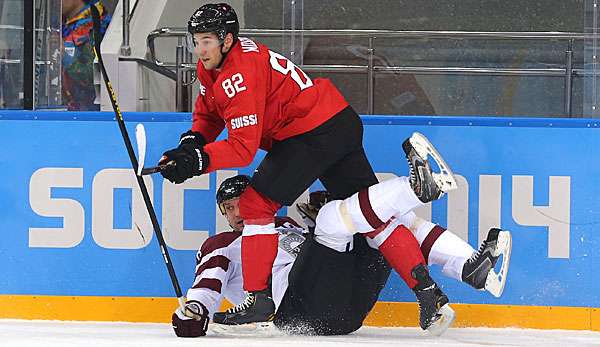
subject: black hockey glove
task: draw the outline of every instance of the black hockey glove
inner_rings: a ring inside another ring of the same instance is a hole
[[[181,135],[179,146],[175,149],[170,150],[164,153],[158,165],[163,165],[167,164],[165,168],[161,171],[161,175],[166,179],[173,183],[179,184],[192,177],[200,175],[205,172],[209,162],[208,154],[202,149],[206,142],[201,134],[189,131]]]
[[[209,322],[208,311],[204,305],[197,301],[187,301],[184,310],[179,306],[172,316],[172,325],[176,335],[179,337],[196,337],[205,336],[207,331]]]
[[[180,139],[179,146],[183,145],[184,144],[195,144],[199,147],[204,147],[207,143],[202,134],[190,130],[180,135]]]

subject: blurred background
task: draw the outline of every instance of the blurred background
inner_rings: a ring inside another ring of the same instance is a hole
[[[382,115],[445,115],[590,118],[600,117],[599,91],[600,71],[598,61],[599,41],[598,0],[464,1],[422,1],[382,0],[371,2],[352,0],[315,1],[311,0],[232,0],[232,4],[240,17],[243,35],[255,38],[288,57],[313,77],[324,76],[331,78],[359,113]],[[101,7],[105,31],[101,49],[110,78],[123,111],[170,111],[189,112],[197,91],[194,76],[196,58],[183,48],[183,37],[190,13],[208,1],[188,0],[0,0],[0,109],[111,110],[110,102],[103,87],[89,42],[89,6]]]

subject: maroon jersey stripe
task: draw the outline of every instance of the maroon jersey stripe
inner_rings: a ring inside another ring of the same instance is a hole
[[[208,269],[220,267],[221,268],[225,271],[227,272],[230,261],[229,259],[222,255],[216,255],[207,260],[204,264],[200,265],[196,271],[196,275],[199,275],[204,271]]]
[[[438,225],[435,225],[432,229],[428,234],[421,245],[421,250],[424,257],[427,263],[429,264],[428,258],[432,247],[437,240],[446,229],[445,229]]]
[[[389,220],[376,229],[370,232],[364,234],[364,235],[373,239],[377,236],[384,230],[385,230],[390,223],[391,223],[392,219]]]
[[[359,205],[364,217],[372,228],[375,229],[379,228],[384,222],[380,220],[378,216],[375,213],[370,203],[369,197],[368,188],[362,190],[358,192]]]
[[[197,289],[198,288],[206,288],[212,290],[216,292],[221,293],[222,282],[221,281],[217,279],[203,278],[195,285],[191,288]]]
[[[208,254],[212,252],[217,249],[224,248],[230,245],[236,239],[241,236],[241,232],[231,231],[229,232],[225,232],[217,234],[209,238],[205,241],[201,247],[200,251],[203,256]]]

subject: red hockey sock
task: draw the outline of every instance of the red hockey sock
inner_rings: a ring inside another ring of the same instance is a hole
[[[403,279],[412,290],[418,283],[411,275],[412,269],[419,264],[426,264],[426,263],[418,243],[411,231],[402,225],[399,225],[379,247],[379,249],[388,262]]]
[[[242,270],[244,282],[244,290],[249,291],[258,291],[266,289],[268,285],[268,281],[271,274],[273,264],[277,255],[278,247],[278,234],[258,234],[260,235],[242,236]]]
[[[260,291],[267,288],[270,275],[272,271],[272,267],[277,255],[278,247],[278,234],[274,227],[274,215],[281,205],[257,192],[251,185],[245,189],[240,198],[240,214],[243,219],[245,224],[242,236],[241,252],[242,260],[243,288],[247,291]]]

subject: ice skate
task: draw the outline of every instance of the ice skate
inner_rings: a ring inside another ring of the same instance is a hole
[[[431,278],[425,266],[421,264],[416,267],[412,270],[412,276],[420,282],[413,290],[417,298],[420,311],[420,327],[431,335],[438,336],[444,333],[454,321],[455,317],[455,312],[448,304],[448,298]]]
[[[488,233],[486,240],[483,242],[477,252],[475,252],[471,258],[464,263],[462,274],[462,281],[477,289],[486,290],[496,297],[500,297],[504,289],[506,282],[506,278],[510,260],[512,241],[510,232],[492,227]],[[499,271],[495,272],[494,268],[501,254],[503,256],[502,263]]]
[[[410,184],[418,198],[424,203],[427,203],[440,198],[445,192],[458,188],[452,172],[439,153],[423,134],[415,132],[412,136],[403,142],[402,146],[409,164],[410,170]],[[428,159],[428,155],[433,158],[440,170],[439,174],[432,172]]]
[[[271,294],[270,289],[264,289],[266,290],[255,292],[248,292],[244,302],[227,310],[224,312],[216,312],[213,316],[213,322],[218,324],[231,325],[238,325],[253,324],[258,326],[262,323],[267,323],[273,321],[275,310],[275,306]]]

